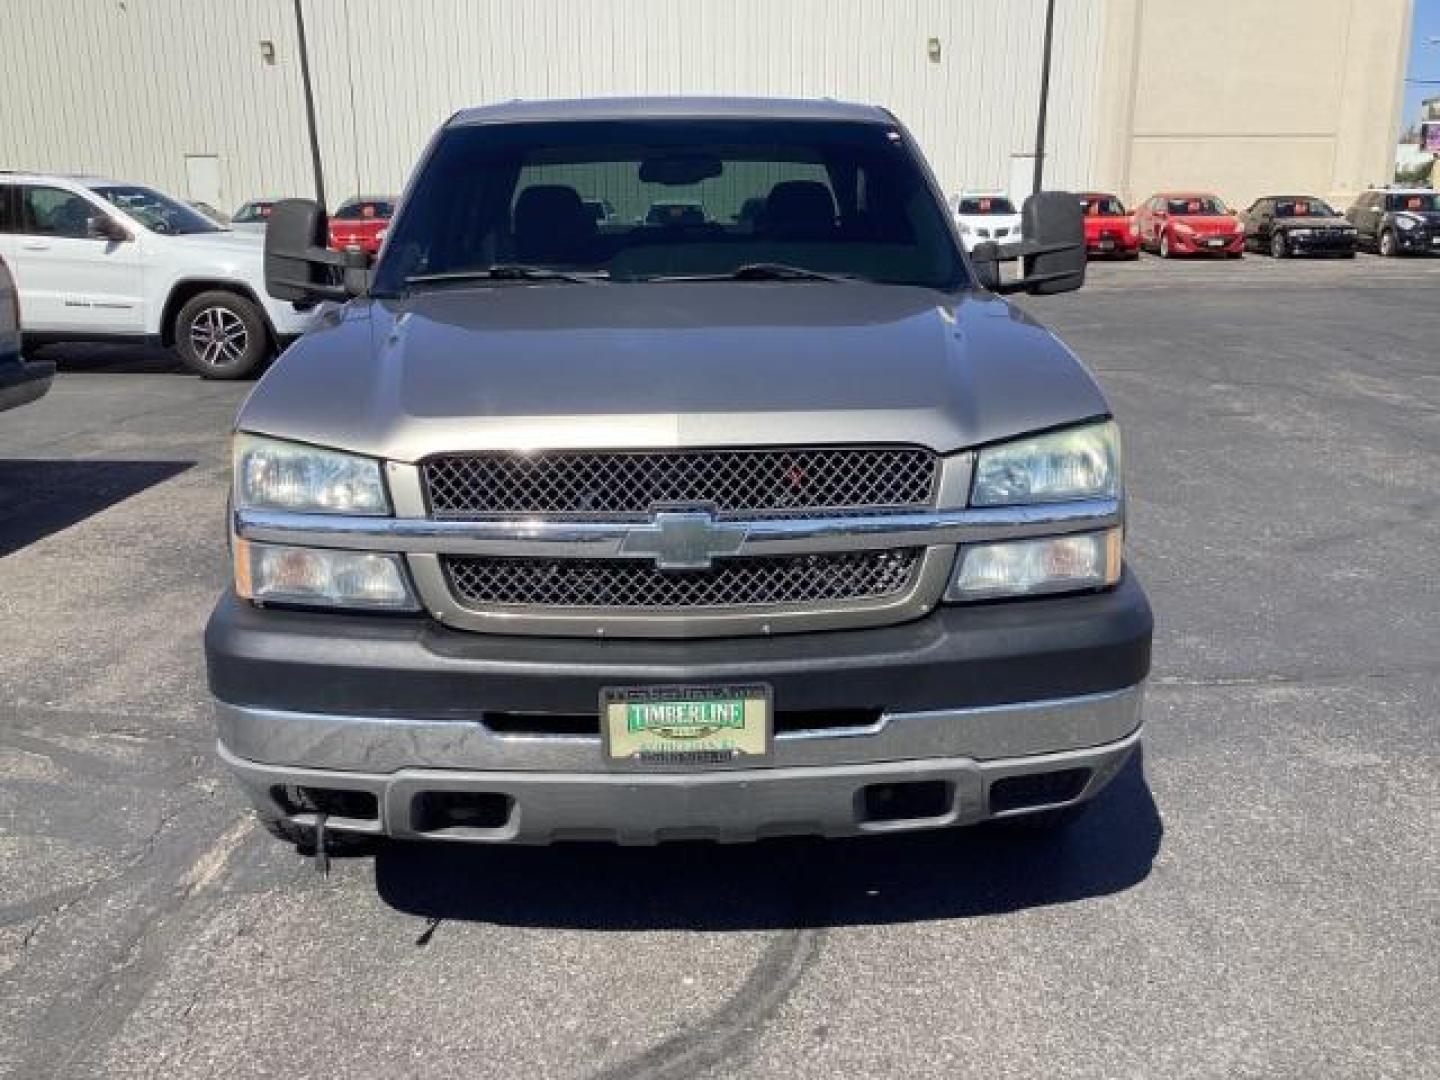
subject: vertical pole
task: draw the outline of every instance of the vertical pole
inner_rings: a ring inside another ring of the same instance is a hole
[[[1047,0],[1044,30],[1041,77],[1036,137],[1034,157],[1034,168],[1032,193],[1037,193],[1042,189],[1043,181],[1048,100],[1052,53],[1055,0]]]
[[[300,66],[315,187],[315,196],[323,210],[327,207],[312,85],[309,64],[308,48],[301,0],[293,0],[297,31]]]

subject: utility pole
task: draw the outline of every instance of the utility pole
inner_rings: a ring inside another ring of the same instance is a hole
[[[1034,169],[1032,194],[1042,190],[1043,184],[1048,97],[1051,66],[1055,4],[1055,0],[1046,0],[1046,13],[1044,29],[1041,78],[1036,138],[1034,156]]]
[[[294,8],[297,31],[299,58],[315,187],[315,196],[323,210],[327,207],[312,85],[310,73],[307,41],[301,0],[294,0]]]

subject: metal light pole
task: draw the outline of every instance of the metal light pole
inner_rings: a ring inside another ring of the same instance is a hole
[[[310,147],[312,160],[316,199],[323,209],[327,206],[314,100],[310,73],[307,41],[301,0],[294,0],[294,8],[297,31],[299,57]]]
[[[1034,168],[1032,194],[1042,190],[1043,182],[1047,114],[1052,52],[1055,0],[1046,0],[1046,13],[1044,29],[1041,78],[1034,160]]]

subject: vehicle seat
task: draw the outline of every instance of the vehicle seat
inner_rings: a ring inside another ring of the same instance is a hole
[[[523,190],[517,199],[514,211],[515,259],[524,262],[570,264],[586,262],[597,230],[593,212],[587,211],[579,194],[574,188],[564,185],[534,185]]]
[[[836,207],[832,194],[826,185],[817,181],[785,181],[775,184],[766,199],[762,222],[764,232],[773,238],[784,239],[822,239],[834,233],[836,221]]]

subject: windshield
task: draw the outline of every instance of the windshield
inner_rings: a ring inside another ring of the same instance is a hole
[[[332,217],[337,220],[386,220],[393,216],[394,208],[394,200],[390,198],[378,199],[351,200],[341,205]]]
[[[957,204],[957,213],[966,216],[1011,215],[1016,213],[1013,203],[1007,198],[996,196],[983,196],[977,197],[961,196]]]
[[[1126,212],[1120,201],[1112,196],[1082,196],[1080,201],[1085,215],[1106,217],[1125,216]]]
[[[1168,199],[1167,206],[1170,214],[1185,216],[1212,216],[1225,215],[1227,211],[1223,204],[1216,198],[1205,196]]]
[[[446,131],[425,163],[402,214],[393,223],[377,273],[376,291],[396,293],[412,278],[521,265],[595,274],[615,282],[724,275],[760,263],[889,283],[949,289],[968,283],[945,213],[907,143],[889,126],[849,122],[688,119],[464,126]]]
[[[1434,212],[1440,209],[1440,196],[1432,194],[1416,193],[1390,196],[1390,209],[1397,211],[1424,212]]]
[[[1315,198],[1304,197],[1277,200],[1275,206],[1275,214],[1279,217],[1333,217],[1338,216],[1335,210],[1323,201]]]
[[[263,223],[267,221],[271,213],[273,204],[266,202],[252,202],[244,205],[233,215],[232,222],[239,223]]]
[[[139,186],[106,185],[93,188],[96,193],[129,215],[151,231],[162,234],[175,235],[224,231],[222,226],[189,206],[153,189]]]

